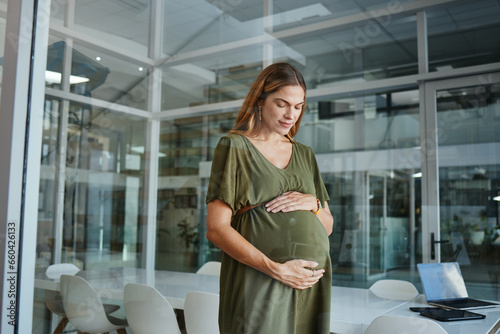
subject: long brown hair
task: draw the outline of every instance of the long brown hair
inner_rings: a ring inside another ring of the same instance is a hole
[[[305,109],[305,103],[306,85],[302,74],[293,66],[287,63],[276,63],[268,66],[261,72],[253,84],[243,103],[236,120],[233,129],[229,132],[250,136],[256,135],[261,130],[261,123],[258,119],[258,102],[266,99],[268,95],[273,93],[285,86],[294,86],[298,85],[302,87],[304,91],[304,103],[299,117],[286,136],[293,141],[293,138],[297,132]]]

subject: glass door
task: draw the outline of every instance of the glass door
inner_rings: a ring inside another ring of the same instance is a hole
[[[500,74],[489,74],[436,82],[426,86],[426,99],[434,99],[435,107],[436,141],[436,167],[438,175],[436,213],[439,227],[435,230],[429,225],[428,241],[430,248],[430,262],[459,262],[466,283],[478,286],[475,293],[484,298],[493,299],[500,297],[499,292],[500,274],[498,270],[500,263],[500,217],[499,213],[500,187]]]

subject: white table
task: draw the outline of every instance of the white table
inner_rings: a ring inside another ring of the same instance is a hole
[[[362,334],[373,320],[380,315],[395,309],[407,303],[406,301],[385,299],[378,297],[369,290],[361,288],[355,288],[332,286],[330,331],[335,333],[350,334]]]
[[[500,307],[496,307],[492,308],[488,308],[473,310],[470,311],[486,315],[486,319],[445,322],[436,321],[441,327],[445,329],[447,333],[454,334],[492,334],[496,332],[490,333],[490,332],[498,321],[500,321]],[[433,307],[427,303],[424,295],[418,295],[415,299],[386,313],[389,315],[410,317],[412,318],[417,317],[421,317],[418,313],[410,311],[408,307]]]

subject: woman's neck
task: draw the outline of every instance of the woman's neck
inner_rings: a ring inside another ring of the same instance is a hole
[[[262,131],[260,132],[255,135],[248,138],[258,141],[263,141],[271,143],[288,142],[289,142],[289,140],[287,136],[282,135],[275,133],[266,133]]]

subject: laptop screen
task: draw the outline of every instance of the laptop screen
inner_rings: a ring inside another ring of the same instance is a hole
[[[449,263],[433,263],[417,264],[419,274],[427,301],[429,302],[445,300],[460,299],[468,298],[466,287],[458,263],[454,262]]]

